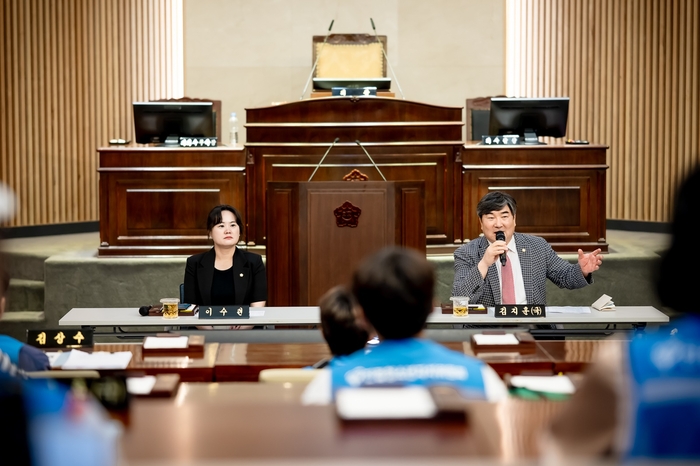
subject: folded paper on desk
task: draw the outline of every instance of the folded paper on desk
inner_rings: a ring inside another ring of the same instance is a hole
[[[592,304],[592,307],[600,311],[615,311],[615,305],[610,296],[604,294]]]
[[[510,378],[510,385],[517,388],[524,388],[535,392],[564,394],[573,394],[575,390],[574,386],[569,377],[562,375],[556,376],[514,376]]]
[[[344,420],[395,419],[428,419],[434,417],[438,410],[428,389],[424,387],[414,386],[412,387],[346,388],[338,390],[336,398],[336,409],[339,417]]]
[[[132,352],[117,352],[113,353],[105,352],[97,352],[89,353],[77,350],[72,350],[67,359],[60,367],[64,370],[121,370],[126,369],[132,357]]]

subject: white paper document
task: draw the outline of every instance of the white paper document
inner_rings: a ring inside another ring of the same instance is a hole
[[[494,334],[474,334],[474,340],[477,345],[518,345],[519,341],[514,334],[492,335]]]
[[[132,352],[117,352],[113,353],[105,352],[97,352],[89,353],[77,350],[72,350],[67,359],[61,367],[65,370],[113,370],[126,369],[132,357]]]
[[[170,337],[156,337],[150,336],[145,339],[143,346],[144,349],[184,349],[188,347],[188,336]]]
[[[126,379],[127,391],[132,395],[149,395],[155,385],[156,381],[156,376],[144,376],[142,377],[129,377]]]
[[[545,311],[549,314],[584,314],[591,313],[590,307],[586,306],[547,306]]]
[[[556,376],[515,376],[511,377],[510,382],[513,387],[524,388],[528,389],[532,391],[541,392],[563,394],[573,394],[575,390],[574,386],[569,377],[561,375]]]
[[[338,390],[336,397],[336,407],[338,415],[343,419],[397,419],[432,418],[437,412],[437,408],[427,388],[416,386],[409,387],[385,388],[345,388]]]

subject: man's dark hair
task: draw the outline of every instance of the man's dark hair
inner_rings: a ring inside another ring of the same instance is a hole
[[[659,268],[657,280],[657,289],[659,297],[664,305],[680,312],[689,313],[700,313],[700,308],[689,293],[697,287],[700,280],[700,270],[697,265],[700,261],[700,250],[693,245],[697,242],[697,230],[696,226],[698,207],[700,203],[700,168],[698,166],[682,184],[677,194],[671,231],[672,235],[670,247],[664,255]]]
[[[244,233],[244,226],[242,217],[239,211],[235,208],[229,205],[217,205],[209,212],[207,222],[207,230],[210,234],[212,230],[217,224],[222,223],[222,212],[227,211],[231,212],[234,216],[239,227],[240,233],[240,238],[243,239]]]
[[[355,272],[352,281],[352,290],[364,312],[367,319],[381,337],[388,339],[399,339],[413,337],[421,331],[433,306],[434,269],[423,255],[414,250],[393,247],[384,249],[365,260]]]
[[[477,214],[479,218],[494,211],[500,211],[506,206],[508,206],[513,216],[516,216],[516,202],[514,198],[508,194],[497,191],[492,191],[482,197],[477,206]]]
[[[331,351],[334,356],[348,355],[365,347],[369,337],[366,329],[357,322],[354,312],[357,302],[349,290],[343,286],[336,286],[322,296],[319,303],[323,335]]]

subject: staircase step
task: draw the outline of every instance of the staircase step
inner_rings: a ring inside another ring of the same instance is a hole
[[[5,324],[24,322],[27,323],[36,323],[45,321],[45,316],[43,311],[15,311],[17,312],[5,313],[0,317],[0,321],[1,321]]]
[[[43,312],[44,308],[44,281],[30,280],[11,278],[7,296],[7,307],[4,313],[9,314],[25,311],[38,312]]]

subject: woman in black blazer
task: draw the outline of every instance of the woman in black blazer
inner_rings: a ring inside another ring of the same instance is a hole
[[[191,304],[206,305],[225,305],[244,304],[253,307],[265,306],[267,294],[266,272],[261,256],[237,248],[236,244],[240,241],[243,222],[240,213],[231,205],[220,205],[213,208],[208,215],[207,229],[215,246],[209,251],[189,257],[187,261],[184,280],[184,301]]]

